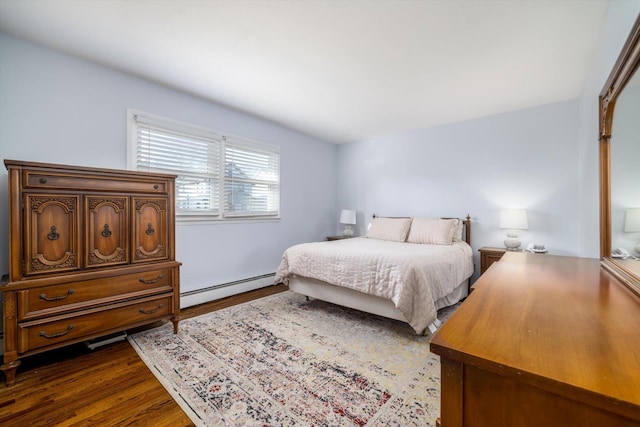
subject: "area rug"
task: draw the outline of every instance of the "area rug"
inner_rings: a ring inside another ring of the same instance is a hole
[[[429,336],[419,336],[406,324],[315,300],[308,301],[302,296],[288,291],[257,300],[181,321],[178,334],[174,335],[170,324],[130,336],[129,341],[146,364],[197,426],[433,426],[439,414],[440,378],[439,358],[429,352]],[[445,320],[456,307],[439,312],[439,318]]]

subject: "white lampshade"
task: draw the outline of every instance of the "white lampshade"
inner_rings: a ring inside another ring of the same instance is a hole
[[[624,229],[625,232],[640,232],[640,208],[630,208],[626,210],[626,215]]]
[[[500,213],[500,217],[499,228],[503,229],[518,230],[528,230],[528,224],[527,211],[523,209],[503,209]]]
[[[353,210],[342,209],[341,212],[339,222],[342,224],[349,224],[351,225],[356,224],[356,212]]]
[[[521,241],[517,239],[518,236],[515,230],[527,230],[528,226],[527,211],[523,209],[505,209],[500,212],[499,228],[508,229],[507,235],[507,239],[504,240],[505,247],[509,250],[514,251],[518,250],[521,245]]]
[[[354,234],[351,226],[356,223],[356,213],[354,210],[342,209],[341,212],[339,221],[341,224],[345,224],[343,235],[346,237],[350,237]]]

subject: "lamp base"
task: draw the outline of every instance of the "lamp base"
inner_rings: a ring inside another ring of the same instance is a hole
[[[504,240],[504,244],[507,250],[510,251],[518,251],[521,245],[521,241],[516,238],[508,237],[510,238],[508,238]]]
[[[350,224],[346,224],[344,229],[343,231],[343,235],[346,237],[351,237],[353,236],[353,232],[352,228]]]

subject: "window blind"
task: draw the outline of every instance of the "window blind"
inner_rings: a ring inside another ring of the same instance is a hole
[[[190,125],[136,112],[132,115],[134,130],[129,134],[133,136],[135,147],[135,168],[139,170],[176,174],[176,214],[183,217],[190,216],[194,219],[198,217],[219,219],[247,217],[275,217],[279,216],[280,190],[279,176],[280,160],[279,147],[234,136],[226,136],[216,132]]]
[[[181,126],[161,121],[138,114],[134,117],[136,124],[136,165],[138,170],[172,173],[177,175],[176,184],[176,213],[181,214],[200,214],[219,215],[220,211],[219,195],[220,177],[220,156],[221,144],[220,137],[213,133],[208,133],[194,129],[185,129]]]
[[[279,212],[279,150],[275,147],[270,147],[266,145],[259,145],[233,138],[223,137],[225,160],[224,189],[224,215],[228,217],[251,216],[277,216]]]

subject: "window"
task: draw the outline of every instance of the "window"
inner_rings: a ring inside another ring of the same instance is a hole
[[[176,174],[176,213],[179,220],[198,220],[244,218],[273,218],[279,216],[279,148],[271,145],[221,133],[135,111],[129,110],[128,164],[132,169],[155,172]]]

